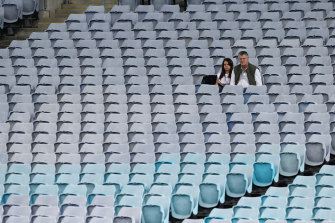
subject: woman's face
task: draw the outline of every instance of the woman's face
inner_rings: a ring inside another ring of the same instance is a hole
[[[229,73],[229,72],[231,68],[231,67],[226,60],[225,62],[224,60],[224,67],[225,73]]]

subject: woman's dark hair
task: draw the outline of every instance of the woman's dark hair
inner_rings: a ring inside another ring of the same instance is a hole
[[[228,77],[231,78],[231,75],[233,68],[234,65],[232,60],[229,58],[225,58],[222,63],[221,73],[219,78],[221,81],[221,79],[225,74],[224,66],[224,62],[227,61],[229,66],[230,66],[229,74]]]

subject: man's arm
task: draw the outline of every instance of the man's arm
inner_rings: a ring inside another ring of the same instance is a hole
[[[257,86],[262,86],[262,77],[259,69],[256,69],[255,74],[256,87]]]
[[[231,74],[230,86],[231,85],[235,85],[235,78],[234,69]]]

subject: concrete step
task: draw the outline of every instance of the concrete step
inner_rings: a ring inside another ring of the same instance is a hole
[[[23,28],[22,31],[25,32],[29,33],[34,32],[44,32],[45,30],[45,28],[43,27],[38,27],[34,28]]]
[[[38,26],[41,30],[42,29],[46,30],[52,22],[40,22],[39,24],[38,22]],[[59,22],[62,23],[64,22]]]
[[[103,2],[103,0],[69,0],[69,4],[102,4]],[[118,4],[118,1],[116,0],[105,0],[105,3],[108,4]]]
[[[83,13],[86,9],[87,8],[80,8],[76,9],[56,9],[55,12],[56,14],[60,13],[61,14],[79,14]]]
[[[61,17],[56,17],[44,18],[39,21],[39,22],[43,23],[47,22],[54,23],[59,23],[57,22],[61,23],[64,22],[67,18],[69,16],[65,16]]]
[[[65,9],[81,9],[85,8],[85,9],[89,6],[101,6],[102,4],[103,3],[98,4],[94,4],[88,3],[90,4],[62,4],[62,8]],[[105,4],[105,8],[111,8],[116,4]]]
[[[77,13],[60,13],[50,14],[50,17],[57,18],[66,18],[65,21],[67,19],[70,14],[81,14],[79,13],[75,12]]]

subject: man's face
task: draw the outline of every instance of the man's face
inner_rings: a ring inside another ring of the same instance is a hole
[[[248,64],[249,59],[247,55],[240,55],[239,57],[239,61],[242,67],[243,66],[247,66]]]

